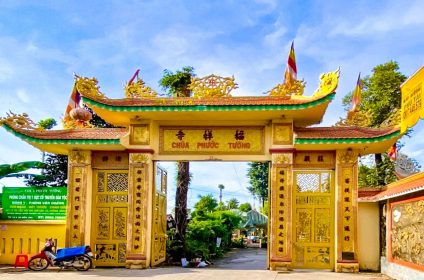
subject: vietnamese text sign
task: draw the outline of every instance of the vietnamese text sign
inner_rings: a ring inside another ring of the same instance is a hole
[[[419,70],[412,76],[403,84],[401,86],[402,97],[401,112],[401,133],[405,132],[409,128],[415,125],[420,118],[424,118],[424,67]]]
[[[160,153],[163,154],[262,154],[264,151],[264,127],[199,127],[160,127]]]
[[[37,187],[4,187],[2,197],[3,211],[2,218],[6,220],[66,220],[67,191],[67,187],[45,187],[41,188]]]

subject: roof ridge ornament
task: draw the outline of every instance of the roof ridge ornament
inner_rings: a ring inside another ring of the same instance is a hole
[[[193,97],[198,98],[214,98],[227,97],[231,97],[230,92],[234,89],[238,88],[238,84],[235,81],[234,76],[230,77],[224,77],[218,76],[214,74],[209,75],[202,78],[191,77],[191,82],[189,86],[190,90],[193,91]]]
[[[79,93],[80,93],[84,96],[90,97],[96,99],[104,99],[108,98],[100,91],[100,88],[98,84],[98,80],[94,77],[91,78],[85,77],[80,76],[76,74],[74,74],[75,84],[76,87]]]
[[[318,88],[313,94],[314,97],[321,97],[329,94],[334,92],[337,88],[340,74],[340,67],[338,67],[338,69],[332,72],[324,73],[320,75],[320,83]]]
[[[294,95],[295,96],[302,96],[304,92],[304,90],[306,83],[304,80],[294,80],[293,82],[289,83],[283,83],[279,84],[267,92],[265,93],[269,93],[269,96],[290,97]]]
[[[20,114],[16,114],[11,111],[7,112],[6,113],[6,117],[0,117],[0,125],[1,127],[4,123],[14,128],[20,129],[31,130],[44,130],[43,128],[39,126],[29,118],[28,114],[24,113]]]
[[[157,97],[158,93],[154,91],[151,87],[147,86],[143,80],[139,77],[137,75],[137,80],[136,82],[132,82],[132,81],[127,83],[124,88],[126,97],[129,98],[148,98]]]

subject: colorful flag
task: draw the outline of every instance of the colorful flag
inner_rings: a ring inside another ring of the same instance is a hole
[[[361,101],[361,95],[362,85],[360,77],[360,73],[359,72],[357,83],[354,91],[352,97],[352,107],[350,111],[353,112],[355,112],[359,110],[359,105]]]
[[[295,57],[294,46],[294,42],[292,42],[287,64],[285,72],[285,75],[284,84],[293,85],[294,81],[297,80],[297,70]]]
[[[127,85],[131,85],[136,77],[138,78],[138,76],[140,69],[137,69],[136,71],[130,80],[128,81]]]
[[[75,84],[69,100],[69,102],[66,108],[65,114],[64,118],[69,117],[69,112],[73,109],[79,107],[80,107],[81,96],[77,89],[76,84]]]
[[[397,150],[396,141],[390,149],[388,153],[389,158],[393,161],[395,161],[397,157]]]

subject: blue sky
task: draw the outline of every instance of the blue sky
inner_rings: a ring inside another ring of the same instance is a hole
[[[341,72],[338,93],[328,109],[322,125],[332,125],[345,114],[341,105],[341,98],[355,87],[358,72],[368,76],[375,65],[392,60],[399,62],[401,72],[410,77],[424,62],[424,1],[282,1],[266,0],[244,1],[108,1],[72,1],[0,1],[0,116],[10,109],[17,113],[27,112],[34,121],[49,117],[61,119],[73,85],[73,73],[98,78],[102,91],[110,98],[124,97],[123,86],[137,68],[141,68],[141,76],[147,84],[159,91],[158,82],[165,68],[173,70],[191,64],[200,77],[212,73],[224,76],[234,75],[239,86],[233,95],[260,95],[282,81],[290,44],[294,39],[298,73],[307,83],[305,95],[311,94],[317,86],[320,73],[332,71],[341,66]],[[228,196],[235,196],[242,201],[249,200],[243,186],[247,185],[245,164],[229,163],[221,165],[193,164],[192,202],[200,194],[205,194],[209,191],[217,195],[217,184],[224,183]],[[0,129],[0,164],[40,158],[40,152]],[[424,120],[415,127],[412,139],[405,139],[406,144],[402,151],[415,158],[424,166],[424,141],[421,136],[424,132]],[[200,180],[209,176],[215,179]],[[172,168],[172,164],[164,163],[167,167]]]

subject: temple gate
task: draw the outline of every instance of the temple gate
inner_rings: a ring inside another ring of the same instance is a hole
[[[76,77],[75,89],[81,94],[83,102],[108,122],[118,126],[114,128],[94,128],[89,126],[84,109],[76,107],[73,117],[64,120],[65,129],[45,131],[36,129],[26,115],[9,114],[0,120],[3,127],[18,137],[43,151],[69,155],[68,206],[66,246],[89,244],[95,249],[97,266],[126,266],[130,268],[143,268],[158,265],[166,259],[166,172],[156,165],[160,161],[270,161],[269,199],[270,203],[268,261],[268,267],[273,270],[285,270],[297,268],[332,269],[338,271],[358,271],[357,236],[357,156],[386,151],[401,135],[398,128],[308,127],[321,121],[328,105],[335,96],[339,74],[339,70],[321,75],[320,87],[310,96],[303,96],[304,83],[297,80],[291,88],[281,83],[269,91],[269,96],[233,97],[228,92],[236,86],[233,78],[222,78],[214,75],[193,79],[191,89],[195,96],[190,98],[161,98],[140,79],[135,83],[127,86],[127,99],[110,99],[100,92],[95,79]]]

